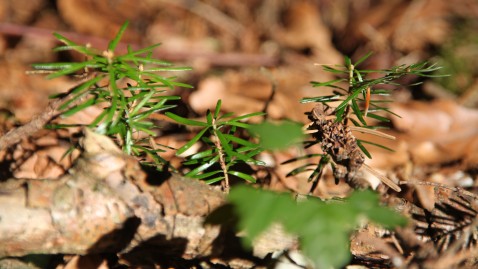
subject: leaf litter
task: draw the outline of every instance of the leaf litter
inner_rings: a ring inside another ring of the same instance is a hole
[[[40,114],[48,106],[48,96],[68,89],[76,82],[63,79],[48,81],[37,75],[24,75],[31,63],[58,60],[59,55],[49,52],[55,45],[51,35],[54,30],[67,32],[79,42],[105,46],[112,35],[127,18],[134,24],[125,34],[125,42],[137,45],[164,42],[164,48],[158,49],[158,55],[167,60],[180,61],[196,69],[180,79],[196,86],[195,90],[175,90],[182,96],[184,105],[176,109],[193,118],[204,117],[207,109],[212,108],[218,99],[223,99],[223,110],[238,115],[261,111],[266,107],[271,119],[289,119],[306,123],[304,113],[314,106],[298,105],[300,97],[317,95],[316,89],[309,87],[309,81],[327,81],[334,78],[320,70],[314,63],[333,65],[340,62],[343,54],[358,58],[372,50],[375,54],[366,64],[368,69],[387,68],[396,64],[415,62],[435,56],[430,47],[439,47],[462,21],[476,20],[478,7],[475,1],[398,1],[386,2],[362,1],[242,1],[205,1],[193,7],[182,1],[145,1],[140,4],[134,1],[122,1],[115,4],[90,1],[57,1],[56,6],[47,1],[37,0],[26,8],[17,6],[22,1],[5,1],[0,6],[0,19],[0,37],[1,65],[0,104],[7,117],[2,118],[1,130],[3,134]],[[413,220],[409,226],[391,231],[371,225],[363,226],[352,236],[350,247],[353,258],[349,264],[375,268],[474,268],[478,251],[477,234],[476,182],[478,175],[477,111],[475,107],[465,108],[453,100],[426,101],[438,97],[419,89],[398,88],[394,98],[401,101],[390,108],[402,118],[392,117],[390,134],[398,137],[395,142],[378,140],[396,151],[390,153],[369,147],[373,159],[366,159],[365,163],[398,182],[403,191],[398,194],[382,186],[372,184],[381,195],[381,201]],[[57,178],[67,173],[80,152],[62,157],[78,140],[78,135],[73,132],[42,130],[1,152],[2,168],[0,182],[12,178],[34,179]],[[255,167],[258,183],[272,190],[305,193],[311,184],[301,175],[286,177],[291,167],[278,164],[305,153],[295,147],[268,156],[272,165],[266,169]],[[114,268],[107,256],[93,254],[85,256],[64,256],[56,268],[78,268],[87,263],[93,268]],[[343,184],[336,185],[332,171],[327,169],[313,195],[324,198],[349,195],[350,188]],[[167,127],[156,139],[174,148],[178,148],[194,135],[194,130],[181,130],[159,118],[158,122]],[[205,263],[211,266],[221,264],[238,268],[250,264],[236,257],[235,262],[211,259]],[[175,267],[192,266],[182,258],[173,263]],[[98,111],[92,111],[92,115],[83,114],[79,120],[88,122]],[[181,163],[174,154],[168,153],[167,158],[174,164]],[[472,95],[468,94],[456,97],[463,105]],[[269,68],[270,77],[260,70],[260,65]],[[275,94],[267,106],[268,99],[275,84]],[[214,10],[211,17],[206,16],[203,10]],[[73,59],[79,55],[65,54],[66,59]],[[355,133],[358,138],[366,138],[366,134]],[[317,152],[318,148],[310,148],[306,153]],[[161,267],[160,258],[154,264]]]

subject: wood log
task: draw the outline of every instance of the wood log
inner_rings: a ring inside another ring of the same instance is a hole
[[[145,242],[152,242],[168,251],[175,252],[180,251],[182,257],[187,258],[210,255],[212,242],[219,235],[219,227],[203,225],[204,217],[225,201],[223,193],[195,180],[172,176],[166,180],[151,178],[143,171],[135,159],[126,155],[108,138],[86,130],[82,145],[84,152],[67,174],[57,179],[31,180],[23,179],[10,179],[0,183],[0,257],[11,256],[22,256],[30,254],[78,254],[126,252]],[[182,242],[180,246],[173,245]]]

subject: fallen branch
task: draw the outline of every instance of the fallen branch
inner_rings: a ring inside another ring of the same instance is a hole
[[[182,51],[182,52],[166,50],[159,48],[155,52],[153,57],[175,62],[199,60],[203,61],[213,66],[222,66],[226,67],[237,66],[261,66],[268,67],[278,65],[278,58],[261,54],[239,53],[209,53],[190,51]],[[20,36],[29,35],[49,39],[53,39],[52,30],[7,23],[0,23],[0,33],[15,36]],[[107,48],[109,41],[103,38],[96,37],[70,32],[59,31],[58,33],[78,43],[83,44],[90,43],[93,47],[102,48]],[[120,42],[117,47],[118,53],[126,52],[128,45],[122,42]],[[135,49],[141,46],[138,44],[131,44],[131,48]]]
[[[64,100],[62,99],[57,99],[57,100],[50,102],[48,106],[45,111],[35,117],[29,122],[19,127],[12,129],[5,134],[0,138],[0,150],[6,149],[18,143],[23,139],[28,137],[36,133],[40,130],[44,128],[45,124],[46,124],[51,120],[58,115],[58,108]]]
[[[181,248],[185,257],[194,257],[210,254],[211,242],[219,234],[219,227],[209,229],[203,226],[203,218],[213,209],[224,203],[224,195],[197,181],[188,180],[175,176],[157,186],[149,184],[146,176],[135,159],[124,155],[109,138],[97,134],[87,130],[83,142],[84,152],[67,175],[55,180],[31,180],[11,179],[0,184],[1,202],[0,217],[0,256],[22,256],[30,254],[51,254],[60,253],[79,254],[126,251],[135,247],[157,235],[163,235],[165,245],[172,238],[184,238],[184,244]]]
[[[71,98],[70,94],[66,94],[62,97],[50,102],[47,108],[40,114],[36,116],[29,122],[19,127],[10,130],[0,138],[0,151],[8,148],[16,144],[22,140],[29,137],[44,128],[45,125],[60,114],[59,108],[63,103]],[[89,79],[94,74],[91,74],[82,78],[80,82],[68,91],[71,91],[77,86]],[[76,101],[71,104],[73,106],[82,101],[81,99]]]
[[[32,254],[75,254],[82,255],[100,253],[115,253],[128,262],[134,260],[135,253],[160,249],[162,257],[173,257],[185,259],[195,259],[203,257],[218,257],[227,247],[223,229],[218,225],[204,224],[205,218],[214,210],[225,203],[225,194],[199,181],[180,177],[175,174],[166,180],[151,178],[141,168],[135,158],[126,155],[108,138],[85,129],[85,136],[81,142],[83,152],[68,173],[60,178],[51,180],[39,180],[11,179],[0,184],[0,258],[8,256],[17,257]],[[257,255],[263,256],[278,249],[286,249],[296,242],[280,233],[264,234],[264,241],[255,245]],[[266,243],[272,241],[277,243],[271,246]],[[281,248],[282,240],[288,245]]]

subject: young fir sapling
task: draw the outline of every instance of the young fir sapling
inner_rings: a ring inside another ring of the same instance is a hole
[[[52,98],[61,100],[62,104],[58,107],[62,117],[68,117],[93,106],[100,106],[102,110],[86,127],[95,129],[98,133],[105,134],[115,139],[126,154],[137,156],[143,160],[143,164],[152,165],[159,168],[169,163],[158,154],[164,151],[164,146],[156,144],[154,140],[156,127],[149,115],[167,110],[175,106],[171,101],[179,100],[178,96],[165,94],[169,90],[179,87],[192,88],[192,86],[176,81],[176,77],[168,77],[161,74],[165,73],[192,70],[188,67],[173,67],[171,63],[153,58],[153,51],[159,44],[136,50],[128,46],[125,54],[117,54],[116,49],[128,25],[127,21],[104,51],[93,48],[89,45],[80,45],[62,35],[55,33],[55,37],[65,45],[55,48],[55,51],[74,51],[83,55],[85,60],[80,62],[66,62],[34,64],[33,69],[46,71],[52,73],[46,77],[51,79],[63,76],[81,76],[87,78],[69,92],[52,96]],[[74,124],[49,124],[49,128],[61,128],[80,127],[85,125],[72,123]]]
[[[382,122],[390,121],[382,114],[391,114],[399,117],[384,105],[392,100],[374,98],[374,96],[389,96],[392,90],[384,85],[398,86],[397,80],[406,75],[413,75],[421,77],[432,77],[434,72],[441,68],[434,65],[429,65],[425,62],[408,65],[402,65],[383,70],[365,70],[356,68],[372,54],[368,53],[354,64],[349,57],[345,57],[345,64],[338,66],[323,66],[324,70],[344,77],[325,82],[310,82],[315,87],[328,87],[333,88],[333,94],[303,98],[300,103],[307,103],[314,102],[319,103],[307,114],[311,123],[307,128],[307,132],[312,134],[313,140],[307,143],[307,147],[317,144],[321,146],[323,153],[319,154],[313,154],[303,157],[320,157],[320,161],[315,164],[307,164],[293,170],[289,175],[294,175],[301,172],[309,171],[313,167],[309,180],[313,182],[310,192],[315,189],[326,164],[331,165],[337,183],[341,178],[353,186],[359,186],[356,175],[360,169],[365,169],[377,177],[385,184],[396,191],[401,191],[400,187],[394,182],[380,174],[364,163],[366,157],[373,158],[364,145],[368,144],[389,150],[386,146],[367,140],[357,139],[353,132],[367,133],[389,139],[394,139],[394,137],[376,130],[384,126],[370,126],[365,119],[370,118]],[[334,107],[332,103],[339,103]],[[344,81],[347,86],[343,87]]]

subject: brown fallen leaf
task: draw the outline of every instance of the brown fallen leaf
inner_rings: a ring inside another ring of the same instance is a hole
[[[109,38],[113,38],[121,26],[127,19],[138,23],[146,19],[151,16],[151,10],[143,3],[139,3],[131,0],[123,1],[116,3],[91,1],[89,0],[84,1],[70,0],[61,0],[57,2],[58,10],[63,19],[69,23],[77,32],[90,34],[97,36]],[[123,36],[123,41],[127,41],[131,42],[140,40],[141,34],[133,28],[129,27]]]
[[[332,37],[330,31],[323,22],[318,8],[315,4],[309,1],[294,1],[286,11],[285,28],[274,29],[271,34],[282,46],[297,49],[311,49],[313,55],[316,61],[322,64],[340,64],[343,58],[341,54],[336,50],[332,43]]]
[[[424,0],[411,2],[403,1],[393,1],[369,3],[351,13],[351,18],[345,31],[348,34],[343,36],[341,43],[349,48],[356,46],[367,46],[372,47],[374,51],[383,52],[390,51],[391,48],[401,51],[408,52],[421,51],[426,46],[430,44],[439,44],[446,38],[451,28],[448,19],[452,6],[457,4],[442,0],[436,0],[432,1]]]
[[[432,102],[423,102],[417,101],[401,104],[392,104],[389,109],[400,116],[400,118],[393,116],[389,117],[394,127],[386,132],[396,137],[396,141],[391,141],[378,137],[362,134],[357,134],[358,138],[375,142],[387,146],[395,151],[390,152],[374,147],[368,147],[373,158],[365,162],[371,166],[388,171],[394,167],[403,166],[410,162],[417,166],[441,164],[453,161],[459,161],[469,167],[476,165],[478,158],[478,111],[461,106],[452,101],[439,100]]]
[[[451,101],[436,101],[431,103],[413,102],[406,104],[395,104],[390,109],[402,117],[401,118],[393,117],[391,119],[396,129],[402,132],[401,138],[408,143],[411,155],[414,160],[419,163],[441,163],[453,160],[465,158],[469,160],[477,158],[478,147],[478,110],[462,107]]]

